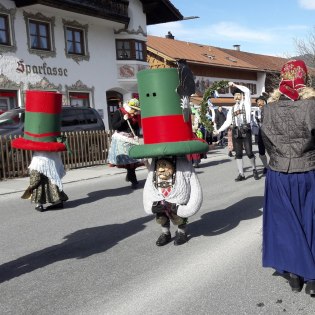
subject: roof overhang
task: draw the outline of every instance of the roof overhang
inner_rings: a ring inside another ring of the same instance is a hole
[[[146,14],[147,18],[147,25],[153,25],[157,24],[164,23],[179,21],[183,20],[184,18],[183,16],[175,6],[168,0],[139,0],[142,2],[143,6],[143,12]]]

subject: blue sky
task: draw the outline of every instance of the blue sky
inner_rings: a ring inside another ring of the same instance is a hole
[[[174,6],[186,17],[195,16],[199,16],[199,18],[190,20],[154,25],[148,27],[148,35],[152,35],[164,37],[170,30],[175,37],[174,39],[231,49],[235,43],[241,45],[241,50],[253,53],[286,57],[291,57],[297,55],[297,51],[296,40],[301,40],[308,44],[311,34],[315,35],[315,0],[240,0],[236,1],[228,0],[171,0]]]

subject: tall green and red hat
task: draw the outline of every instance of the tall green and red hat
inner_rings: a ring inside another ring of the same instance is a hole
[[[143,133],[144,144],[135,146],[130,149],[129,155],[134,158],[144,158],[168,156],[180,156],[192,153],[200,153],[209,151],[207,143],[196,140],[193,134],[191,120],[184,117],[180,96],[177,92],[180,83],[178,72],[176,68],[169,68],[167,69],[150,69],[140,71],[137,76],[141,113],[141,122]]]
[[[56,92],[52,92],[32,90],[28,90],[26,93],[25,114],[24,131],[23,137],[12,140],[12,147],[19,149],[38,151],[49,151],[54,152],[63,151],[67,150],[65,144],[61,142],[61,123],[62,101],[62,94]]]

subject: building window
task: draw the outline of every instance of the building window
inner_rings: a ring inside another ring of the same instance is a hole
[[[11,45],[10,34],[10,29],[9,25],[10,25],[9,21],[9,17],[8,15],[0,14],[0,44],[3,45]]]
[[[32,14],[33,13],[24,12],[24,17],[26,25],[27,31],[28,49],[31,54],[36,54],[42,58],[49,57],[56,57],[56,52],[54,38],[54,33],[53,31],[55,23],[55,17],[50,18],[45,16],[40,13]]]
[[[0,114],[3,113],[3,112],[14,108],[17,107],[18,101],[17,95],[17,91],[15,90],[0,90]]]
[[[88,50],[88,25],[83,25],[76,21],[69,21],[63,19],[64,34],[65,40],[65,53],[67,58],[71,58],[77,62],[84,60],[88,61],[90,57]]]
[[[83,31],[78,29],[70,28],[66,27],[66,45],[67,53],[70,54],[75,54],[82,55],[85,53],[84,50],[84,35]]]
[[[146,61],[145,51],[146,47],[145,43],[146,42],[129,39],[127,40],[116,40],[116,56],[118,60],[133,60]]]
[[[236,84],[240,85],[245,86],[250,90],[252,96],[253,95],[257,94],[257,85],[252,83],[237,82],[234,84]],[[232,93],[232,89],[231,92],[229,93]]]
[[[143,60],[143,43],[141,42],[136,41],[135,44],[135,50],[136,56],[136,60]]]
[[[51,50],[50,27],[49,23],[41,22],[42,21],[29,20],[29,25],[30,43],[30,47],[31,49],[44,50]]]
[[[89,93],[79,92],[69,92],[70,106],[79,107],[90,107],[90,95]]]
[[[15,52],[16,50],[16,43],[14,33],[14,21],[16,13],[16,7],[14,10],[13,8],[9,9],[5,8],[0,2],[0,53]]]

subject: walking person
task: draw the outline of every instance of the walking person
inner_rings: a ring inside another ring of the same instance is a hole
[[[228,151],[228,155],[229,157],[233,157],[233,153],[234,149],[233,144],[232,127],[230,127],[232,126],[228,127],[227,132],[227,139],[228,145],[227,143]]]
[[[259,154],[259,157],[264,167],[264,171],[263,169],[264,174],[266,174],[268,167],[268,159],[267,159],[265,146],[263,142],[261,131],[261,128],[263,120],[263,107],[267,104],[267,100],[264,96],[260,96],[256,99],[256,103],[259,109],[256,111],[254,116],[254,120],[258,128],[257,138],[257,142]]]
[[[112,166],[120,168],[124,168],[127,170],[126,181],[131,182],[131,188],[136,189],[138,185],[138,181],[135,173],[136,168],[143,165],[141,161],[134,159],[129,156],[129,150],[134,146],[139,144],[138,139],[140,124],[140,105],[138,100],[135,98],[123,103],[123,107],[118,108],[114,113],[112,120],[112,127],[115,131],[112,137],[111,143],[108,155],[108,163]]]
[[[266,175],[263,220],[263,266],[273,268],[282,274],[286,274],[289,278],[289,285],[294,292],[300,292],[306,283],[305,292],[315,298],[315,133],[315,90],[306,86],[307,82],[307,68],[304,62],[300,60],[291,60],[282,67],[281,74],[281,81],[278,89],[272,94],[264,108],[264,118],[262,128],[262,134],[266,149],[270,157],[269,169]]]
[[[236,102],[234,106],[228,111],[227,117],[224,123],[220,128],[215,130],[215,133],[218,134],[228,128],[232,125],[233,147],[234,147],[238,171],[239,173],[235,181],[237,182],[245,180],[244,170],[243,165],[243,147],[247,155],[251,164],[253,172],[253,176],[255,180],[259,179],[258,173],[256,169],[255,156],[252,150],[252,134],[250,125],[251,117],[251,108],[250,91],[247,87],[236,84],[232,82],[229,82],[229,86],[234,88],[232,93]]]
[[[220,129],[220,128],[224,123],[226,120],[226,116],[223,111],[221,106],[219,106],[215,116],[214,128],[216,129]],[[224,130],[218,134],[217,144],[222,147],[224,146]]]

